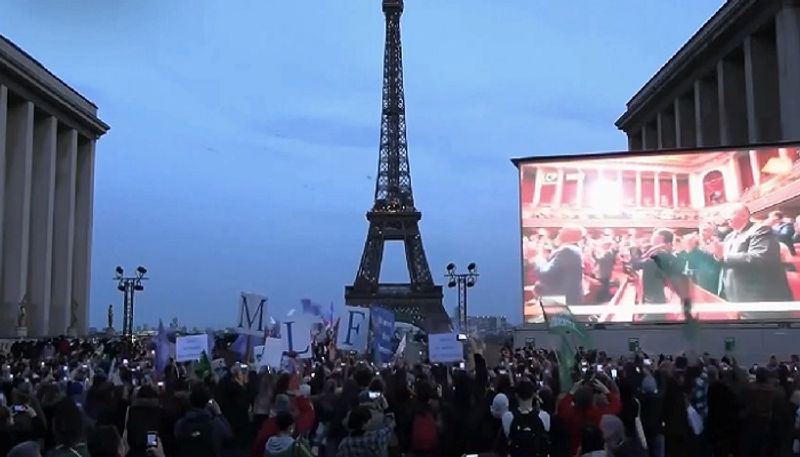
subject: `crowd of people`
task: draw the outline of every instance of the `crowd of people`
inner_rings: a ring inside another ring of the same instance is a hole
[[[743,204],[728,204],[719,218],[711,218],[700,223],[696,231],[679,234],[669,228],[658,228],[648,231],[632,229],[621,235],[609,229],[592,235],[578,225],[565,225],[553,239],[543,228],[525,238],[525,257],[529,262],[526,272],[526,284],[536,286],[528,289],[529,300],[538,295],[551,296],[565,296],[568,305],[635,302],[649,304],[662,304],[677,301],[681,291],[675,291],[678,276],[687,278],[702,291],[704,299],[737,302],[770,302],[800,299],[800,278],[796,278],[800,258],[796,256],[795,243],[800,242],[800,224],[779,211],[773,211],[765,218],[757,220]],[[637,289],[635,293],[625,294],[623,289],[627,285]]]
[[[379,367],[351,355],[339,356],[322,348],[314,359],[296,360],[276,371],[236,362],[211,370],[202,363],[178,364],[171,361],[162,374],[155,371],[151,343],[144,340],[59,340],[17,343],[1,359],[0,454],[12,457],[208,457],[376,456],[445,457],[469,454],[520,457],[596,457],[787,456],[800,454],[800,362],[795,355],[783,363],[773,356],[764,366],[741,367],[731,355],[716,360],[708,355],[650,356],[639,351],[612,359],[601,351],[579,349],[573,362],[560,367],[557,353],[531,346],[503,349],[501,360],[495,367],[487,366],[481,343],[470,338],[466,363],[449,366],[423,363],[409,366],[401,360]]]

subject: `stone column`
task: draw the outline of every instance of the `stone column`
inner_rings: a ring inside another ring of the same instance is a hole
[[[541,196],[541,189],[542,185],[541,180],[543,179],[543,175],[540,167],[536,167],[535,172],[534,185],[533,198],[532,203],[535,208],[540,204]]]
[[[681,148],[693,147],[696,146],[695,120],[694,99],[694,95],[691,91],[689,94],[676,98],[674,102],[676,142],[676,147]]]
[[[627,132],[628,144],[629,151],[634,151],[642,149],[643,145],[641,134],[641,129],[636,130],[638,131]]]
[[[730,183],[726,192],[729,201],[737,201],[743,192],[741,178],[741,172],[737,155],[738,154],[733,154],[729,160],[729,167],[731,175],[725,179],[726,183]]]
[[[561,207],[563,198],[564,174],[564,170],[558,167],[557,174],[558,174],[554,198],[554,202],[553,207]]]
[[[5,213],[4,209],[5,205],[6,155],[6,141],[0,140],[0,279],[1,281],[4,269],[2,259],[4,258],[3,243],[2,241],[5,230]],[[14,325],[12,321],[13,311],[11,306],[2,302],[2,282],[0,281],[0,326],[8,330],[0,333],[11,333]],[[6,137],[7,111],[7,88],[0,84],[0,139],[5,139]]]
[[[73,279],[72,291],[77,307],[77,329],[78,335],[85,335],[88,331],[88,307],[90,291],[90,275],[93,208],[95,149],[95,139],[80,138],[78,145],[76,176],[75,217]]]
[[[702,174],[693,173],[689,175],[690,196],[693,208],[701,208],[705,207],[705,195],[702,182],[703,176]]]
[[[576,197],[577,205],[579,208],[583,206],[584,189],[585,183],[585,174],[581,169],[578,173],[578,178],[576,188],[577,195]]]
[[[72,287],[73,281],[73,264],[75,217],[75,198],[78,139],[78,133],[72,129],[63,129],[58,131],[56,167],[54,215],[52,294],[50,318],[50,334],[64,334],[69,324],[70,307],[73,299]]]
[[[787,160],[791,161],[791,159],[787,150],[788,149],[781,147],[783,148],[778,148],[779,156],[780,157],[784,159],[789,159]]]
[[[777,141],[781,139],[781,124],[775,120],[775,114],[780,112],[780,106],[778,84],[778,67],[775,41],[756,35],[749,35],[744,42],[744,54],[746,97],[748,128],[748,142],[753,143]]]
[[[678,200],[678,195],[677,176],[673,172],[672,177],[672,201],[674,209],[679,207]]]
[[[756,150],[749,150],[749,154],[752,174],[755,186],[760,185],[761,167],[758,158]]]
[[[43,337],[49,333],[49,324],[51,293],[52,260],[53,212],[55,193],[55,178],[57,131],[57,121],[55,117],[48,116],[36,119],[34,125],[31,215],[30,264],[30,298],[28,335],[32,337]]]
[[[674,111],[671,106],[667,111],[658,112],[657,119],[658,141],[658,149],[666,149],[675,148],[676,144],[675,117]]]
[[[800,103],[796,102],[800,99],[800,45],[800,7],[785,1],[783,7],[775,17],[778,72],[778,78],[781,122],[781,139],[791,139],[795,140],[800,138]]]
[[[733,60],[722,59],[717,64],[718,92],[720,121],[720,144],[726,146],[743,144],[747,143],[748,137],[745,74],[743,63]]]
[[[641,171],[636,170],[635,175],[635,207],[642,207],[642,182]]]
[[[654,172],[654,207],[659,208],[660,206],[660,181],[659,172],[655,171],[657,172]]]
[[[4,306],[13,308],[14,323],[7,330],[17,327],[16,317],[19,303],[26,298],[28,290],[28,272],[30,225],[30,213],[33,152],[33,133],[34,107],[32,103],[26,101],[9,105],[7,109],[6,152],[6,168],[3,253],[3,289],[2,300]]]
[[[698,147],[711,146],[718,146],[720,140],[719,136],[720,132],[719,119],[719,107],[716,75],[712,78],[708,78],[695,81],[695,121],[696,143]]]
[[[642,127],[642,139],[643,149],[650,150],[657,149],[659,144],[658,133],[658,128],[657,121],[652,121],[650,122],[645,122]]]

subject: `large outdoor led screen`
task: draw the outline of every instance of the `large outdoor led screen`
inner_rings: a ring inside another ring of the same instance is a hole
[[[524,301],[522,309],[525,323],[544,322],[543,304],[566,304],[578,319],[590,322],[667,322],[684,320],[682,302],[688,297],[697,318],[703,321],[777,320],[800,318],[800,148],[795,144],[751,149],[629,153],[561,158],[542,157],[516,160],[520,173],[520,189]]]

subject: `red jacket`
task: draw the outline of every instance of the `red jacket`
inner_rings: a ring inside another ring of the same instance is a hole
[[[315,422],[315,413],[311,401],[305,397],[294,397],[292,410],[295,420],[295,435],[304,435],[310,432]],[[270,437],[277,435],[279,432],[275,417],[272,414],[268,419],[264,421],[253,444],[251,451],[251,457],[264,457],[266,444]]]
[[[575,455],[581,443],[583,428],[589,425],[599,426],[602,416],[607,414],[616,415],[621,411],[621,402],[619,394],[615,392],[611,392],[607,395],[608,401],[608,405],[602,406],[594,406],[584,412],[578,411],[573,404],[573,396],[569,393],[562,398],[558,405],[557,413],[567,430],[570,438],[569,447],[570,451],[569,455]]]

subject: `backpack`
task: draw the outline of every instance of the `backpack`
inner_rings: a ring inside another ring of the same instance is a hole
[[[213,420],[209,417],[197,417],[187,418],[176,437],[176,457],[216,457],[217,453],[216,451],[217,447],[214,438],[214,433]]]
[[[438,431],[436,422],[432,412],[428,411],[419,413],[413,418],[411,433],[411,449],[413,452],[426,453],[434,452],[438,446]]]
[[[534,410],[528,413],[515,412],[509,431],[508,441],[509,455],[512,457],[546,457],[549,451],[549,441],[547,433],[541,420],[538,416],[538,412]]]

